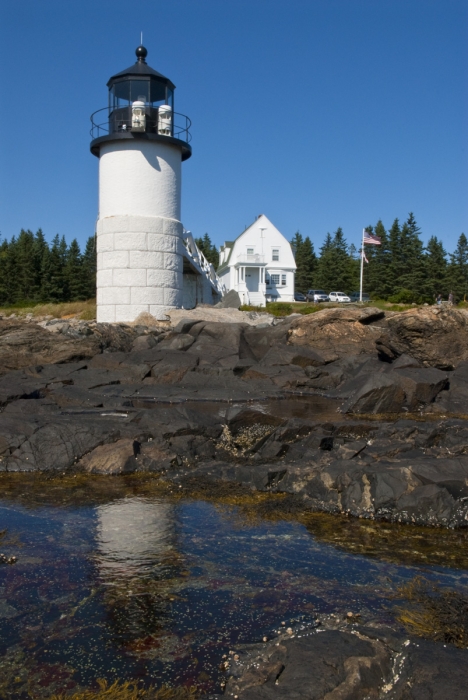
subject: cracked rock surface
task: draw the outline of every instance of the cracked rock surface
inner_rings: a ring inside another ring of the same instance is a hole
[[[364,627],[353,625],[348,629],[324,629],[299,635],[293,629],[291,635],[283,634],[266,644],[246,645],[230,659],[226,695],[244,700],[273,700],[277,698],[295,700],[444,700],[463,700],[466,696],[466,651],[452,647],[400,635],[389,629]]]
[[[92,473],[115,474],[149,470],[179,484],[195,480],[207,484],[221,481],[241,484],[252,489],[285,493],[304,508],[403,522],[453,527],[468,525],[468,334],[465,311],[426,307],[395,314],[371,308],[328,309],[309,315],[262,321],[261,317],[225,320],[231,309],[179,311],[171,324],[125,326],[79,322],[20,323],[17,319],[0,321],[0,471],[84,470]],[[216,321],[216,312],[223,314],[224,322]]]

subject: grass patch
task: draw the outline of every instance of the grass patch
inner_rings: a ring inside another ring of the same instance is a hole
[[[277,302],[267,302],[266,307],[258,307],[242,306],[240,310],[266,312],[278,317],[284,317],[294,313],[298,313],[306,315],[326,309],[335,308],[342,308],[357,307],[362,308],[367,307],[378,308],[385,311],[395,311],[400,312],[417,307],[413,304],[393,303],[381,300],[377,300],[361,304],[351,303],[334,304],[329,302],[325,303],[316,304],[300,302],[299,303]]]
[[[302,302],[297,303],[277,302],[268,302],[266,306],[266,311],[271,314],[278,317],[284,317],[293,313],[297,313],[307,315],[326,308],[324,305],[310,304]]]
[[[6,307],[0,307],[0,315],[7,316],[14,314],[20,319],[31,313],[34,318],[48,316],[55,318],[69,318],[77,316],[82,320],[96,320],[96,299],[92,300],[52,304],[54,303],[30,305],[20,303]],[[284,317],[294,313],[306,315],[328,308],[345,308],[349,306],[355,306],[355,304],[333,304],[329,303],[315,304],[309,303],[267,302],[266,307],[261,306],[243,305],[239,307],[241,311],[272,314],[277,317]],[[392,303],[381,300],[378,300],[360,304],[359,307],[375,307],[383,310],[400,312],[416,307],[412,304]],[[457,308],[468,308],[468,302],[461,302]]]
[[[399,303],[392,303],[387,301],[381,300],[376,300],[365,303],[358,305],[361,307],[371,307],[378,308],[384,311],[395,311],[399,312],[407,310],[415,307],[411,304]]]
[[[266,308],[263,306],[244,305],[240,305],[239,310],[247,312],[267,313]]]
[[[406,599],[411,605],[407,608],[399,607],[397,618],[409,632],[427,639],[452,644],[460,648],[468,648],[468,597],[452,590],[444,590],[421,577],[417,577],[398,589],[398,597]]]
[[[82,320],[95,320],[96,316],[96,299],[90,299],[92,300],[61,303],[53,304],[53,303],[24,306],[20,305],[0,308],[0,315],[7,316],[14,314],[19,318],[25,318],[27,314],[32,314],[33,318],[48,316],[55,318],[69,318],[77,316]]]

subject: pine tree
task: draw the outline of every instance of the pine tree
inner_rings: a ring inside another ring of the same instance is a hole
[[[295,278],[295,288],[305,293],[313,286],[313,283],[317,260],[312,242],[308,236],[304,240],[300,232],[297,232],[291,241],[291,246],[295,254],[296,269]]]
[[[317,264],[317,259],[313,244],[309,236],[306,236],[303,243],[302,252],[303,278],[303,287],[306,291],[313,286],[313,282],[315,275]]]
[[[361,256],[355,245],[351,244],[348,250],[348,254],[349,280],[347,290],[350,293],[359,289],[360,283],[360,268]]]
[[[414,296],[415,301],[424,293],[425,281],[425,275],[423,251],[423,244],[420,238],[420,230],[415,221],[414,215],[410,213],[407,220],[401,230],[401,248],[400,263],[401,267],[399,272],[398,285],[400,289],[410,290]]]
[[[459,238],[457,243],[457,247],[453,254],[450,254],[450,263],[448,271],[448,279],[451,290],[455,296],[455,300],[465,300],[468,296],[468,240],[463,232]]]
[[[34,297],[35,276],[34,265],[34,234],[29,230],[21,230],[16,243],[16,264],[17,268],[16,275],[16,296],[15,301],[20,302],[31,301]]]
[[[82,259],[83,293],[85,299],[92,299],[96,297],[96,271],[97,267],[96,250],[96,245],[95,236],[90,236],[87,241]]]
[[[403,266],[402,259],[403,259],[402,252],[401,230],[398,217],[396,218],[388,232],[389,263],[387,268],[386,297],[396,294],[401,288],[398,284],[399,277]]]
[[[442,243],[436,236],[431,236],[425,249],[424,263],[425,271],[425,279],[423,293],[426,298],[432,300],[440,294],[448,296],[447,283],[447,255]]]
[[[393,291],[393,286],[390,280],[390,273],[391,253],[388,234],[381,220],[379,220],[375,227],[367,227],[366,230],[378,237],[381,241],[381,245],[371,245],[366,248],[365,251],[369,264],[364,266],[364,290],[375,298],[386,299]]]
[[[296,265],[297,263],[297,253],[303,243],[303,237],[302,235],[298,230],[294,235],[290,242],[291,247],[293,251],[293,253],[296,259]]]
[[[87,298],[84,286],[83,266],[83,262],[79,245],[75,238],[69,245],[64,273],[65,273],[66,285],[68,292],[68,297],[69,301],[85,300]]]
[[[331,234],[327,232],[324,242],[320,249],[320,253],[317,265],[315,280],[316,280],[315,284],[317,288],[321,288],[328,293],[328,292],[333,290],[333,274],[330,269],[332,252],[332,246],[333,246]]]
[[[50,290],[50,276],[51,252],[49,246],[47,245],[43,252],[41,259],[40,278],[40,283],[39,298],[42,303],[47,303],[51,301]]]
[[[66,282],[65,270],[66,258],[66,248],[63,244],[64,239],[61,240],[57,233],[53,240],[49,254],[45,257],[42,277],[41,294],[42,298],[57,303],[67,300],[68,292]]]
[[[8,303],[8,291],[7,278],[8,256],[8,251],[9,245],[7,240],[2,240],[0,246],[0,304],[4,305]]]
[[[356,248],[354,244],[348,246],[341,227],[335,233],[333,241],[336,252],[336,267],[337,271],[336,280],[338,285],[338,291],[343,291],[349,294],[357,288],[359,284],[359,267],[360,259]]]
[[[49,248],[41,229],[38,229],[35,236],[33,251],[34,284],[33,289],[33,301],[38,302],[42,300],[42,272],[44,265],[44,259],[49,255]]]
[[[326,292],[335,291],[350,291],[355,281],[355,264],[353,265],[342,229],[339,227],[332,238],[328,233],[320,252],[320,256],[317,267],[316,283],[318,287],[323,288]]]
[[[13,236],[8,245],[5,263],[5,286],[6,304],[14,304],[18,302],[20,297],[20,287],[18,283],[19,268],[18,261],[17,238]]]

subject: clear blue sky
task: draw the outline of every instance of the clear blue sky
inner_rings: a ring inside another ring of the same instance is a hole
[[[217,245],[236,236],[262,212],[289,238],[298,230],[311,237],[317,250],[328,232],[341,226],[349,243],[359,244],[361,228],[381,218],[388,229],[395,217],[403,219],[413,210],[425,238],[437,234],[451,252],[462,230],[468,235],[468,77],[468,3],[464,0],[144,0],[23,0],[19,2],[4,0],[0,33],[2,108],[0,112],[0,232],[7,239],[24,228],[42,228],[49,241],[56,233],[83,243],[93,233],[97,210],[98,160],[89,153],[89,114],[108,103],[106,83],[111,75],[131,65],[142,30],[150,66],[171,78],[176,86],[175,108],[193,120],[193,157],[183,165],[182,221],[197,236],[207,232]]]

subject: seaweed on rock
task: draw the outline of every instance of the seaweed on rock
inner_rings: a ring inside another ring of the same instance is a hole
[[[468,597],[456,591],[450,590],[445,590],[421,577],[417,577],[398,589],[398,596],[408,601],[412,607],[399,607],[397,618],[409,632],[424,638],[455,645],[460,648],[468,648]]]
[[[163,687],[157,690],[153,688],[145,689],[136,681],[115,681],[112,685],[108,685],[106,680],[98,678],[97,683],[100,689],[79,691],[72,694],[67,694],[53,695],[50,700],[138,700],[142,699],[147,700],[190,700],[196,697],[196,692],[194,688],[175,688]]]

